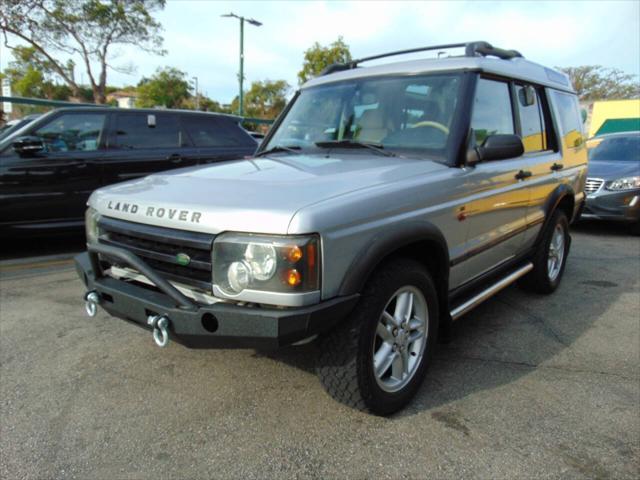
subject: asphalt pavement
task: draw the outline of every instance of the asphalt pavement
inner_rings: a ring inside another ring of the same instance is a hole
[[[436,359],[416,399],[407,409],[387,419],[371,416],[336,403],[323,390],[314,373],[315,344],[272,352],[248,350],[189,350],[175,343],[162,350],[154,345],[151,334],[100,312],[95,319],[85,317],[81,298],[84,291],[69,261],[72,252],[82,247],[70,240],[65,250],[21,247],[18,253],[4,251],[0,265],[0,479],[72,478],[121,479],[262,478],[639,478],[640,467],[640,239],[611,224],[585,224],[575,229],[568,266],[560,289],[552,296],[537,296],[513,285],[456,323],[454,342],[439,346]]]

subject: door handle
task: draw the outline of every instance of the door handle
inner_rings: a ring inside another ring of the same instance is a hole
[[[172,154],[167,157],[167,159],[172,163],[179,163],[182,161],[182,157],[178,154]]]
[[[532,172],[531,171],[527,171],[521,170],[515,175],[516,180],[523,180],[527,178],[532,176]]]
[[[564,168],[563,164],[557,163],[555,163],[549,168],[553,171],[558,171],[563,169]]]

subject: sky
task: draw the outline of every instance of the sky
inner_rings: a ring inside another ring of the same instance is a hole
[[[640,1],[506,1],[500,2],[478,1],[355,1],[293,1],[281,2],[169,0],[164,10],[155,15],[163,26],[165,57],[147,54],[134,47],[119,47],[112,52],[112,65],[135,65],[134,74],[109,73],[108,84],[117,86],[134,85],[144,76],[150,76],[158,67],[171,66],[187,72],[189,77],[198,77],[200,91],[220,103],[229,103],[238,92],[239,42],[239,20],[219,16],[231,12],[263,22],[261,28],[245,24],[245,90],[252,81],[285,79],[294,89],[297,85],[297,72],[301,69],[304,51],[316,41],[325,46],[342,36],[355,58],[391,51],[423,46],[479,40],[486,40],[495,46],[518,50],[528,59],[549,66],[599,65],[620,69],[629,74],[640,75]],[[4,68],[10,59],[6,48],[0,47],[0,68]],[[432,54],[397,57],[403,60]],[[76,78],[86,78],[78,67]]]

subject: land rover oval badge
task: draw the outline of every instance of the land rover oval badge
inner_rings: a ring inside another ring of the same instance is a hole
[[[185,266],[189,265],[191,260],[190,256],[184,253],[178,253],[176,256],[176,261],[179,265],[184,266]]]

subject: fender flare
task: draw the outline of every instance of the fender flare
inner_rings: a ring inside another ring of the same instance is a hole
[[[568,220],[571,224],[572,219],[575,214],[575,192],[571,186],[563,183],[561,184],[548,196],[544,206],[545,216],[542,227],[538,233],[535,244],[538,245],[548,226],[553,213],[564,199],[568,197],[572,198],[574,204],[572,213]]]
[[[437,283],[436,287],[441,295],[440,289],[444,289],[444,295],[446,299],[448,292],[449,262],[449,255],[446,241],[441,231],[431,223],[415,221],[398,225],[379,233],[354,259],[348,269],[339,289],[339,295],[346,295],[361,292],[367,280],[373,272],[382,262],[387,257],[402,248],[417,242],[428,241],[438,245],[437,260],[442,278]],[[440,309],[446,310],[446,303]]]

